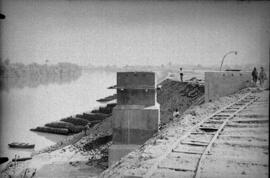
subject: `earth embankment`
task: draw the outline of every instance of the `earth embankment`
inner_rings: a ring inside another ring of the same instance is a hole
[[[171,119],[173,114],[172,114],[175,109],[178,109],[179,113],[181,114],[185,111],[192,105],[203,102],[204,90],[204,85],[198,83],[192,82],[180,82],[175,80],[167,79],[166,79],[159,84],[159,88],[160,88],[157,93],[157,100],[160,105],[161,119],[161,123],[166,123]]]

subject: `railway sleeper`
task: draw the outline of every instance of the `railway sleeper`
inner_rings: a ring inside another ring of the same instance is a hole
[[[237,110],[241,108],[240,106],[236,106],[232,105],[234,106],[227,107],[224,109],[233,110]]]
[[[211,117],[227,117],[225,118],[230,117],[231,117],[231,114],[224,114],[218,113],[220,114],[216,114],[213,116]]]
[[[218,130],[219,128],[222,124],[222,123],[217,124],[211,123],[213,124],[208,123],[204,123],[200,125],[200,128],[205,128],[205,130],[209,130],[208,131],[212,129],[214,132],[214,130]]]
[[[247,103],[237,103],[232,106],[237,106],[235,107],[239,106],[243,106]]]
[[[213,144],[216,144],[214,145],[219,144],[228,145],[234,147],[238,147],[251,148],[249,147],[259,148],[268,149],[268,143],[260,144],[251,144],[250,142],[246,142],[232,141],[219,141]]]
[[[210,118],[209,119],[209,120],[218,121],[223,121],[227,119],[227,117],[212,117]]]
[[[205,132],[216,132],[218,129],[219,128],[207,127],[200,127],[199,129]]]
[[[219,138],[224,139],[222,138],[227,138],[228,140],[231,139],[242,139],[251,140],[264,141],[264,142],[268,140],[267,137],[258,136],[246,135],[220,135]]]
[[[209,142],[205,142],[194,140],[190,140],[192,141],[182,141],[181,144],[191,145],[196,146],[206,146],[210,143]]]
[[[257,113],[253,114],[255,113],[250,114],[246,114],[240,113],[235,115],[236,117],[240,117],[243,118],[241,117],[248,118],[269,118],[269,115],[267,114],[255,114]]]
[[[182,151],[174,150],[171,152],[178,153],[189,154],[193,154],[202,155],[203,153],[203,152],[189,151]],[[206,155],[213,155],[211,153],[207,153]]]
[[[219,113],[233,113],[237,111],[238,110],[224,110]]]
[[[261,123],[263,122],[255,123],[254,122],[248,123],[235,123],[231,122],[227,124],[226,127],[242,128],[257,128],[261,127],[261,128],[266,127],[270,126],[267,124]]]
[[[185,144],[181,144],[177,146],[173,149],[173,151],[178,152],[188,152],[201,153],[205,150],[206,146],[205,145],[201,146],[203,145],[191,145]]]
[[[237,123],[268,123],[269,121],[268,117],[267,119],[239,119],[233,120],[230,122]]]
[[[223,120],[211,120],[204,122],[204,124],[221,124],[225,121]]]
[[[189,133],[192,135],[207,135],[205,134],[210,135],[215,135],[213,133],[209,132],[210,133],[206,132],[201,132],[203,131],[199,130],[200,129],[199,127],[196,131]]]
[[[158,169],[167,169],[179,172],[194,172],[194,170],[191,170],[182,168],[178,168],[166,167],[160,167],[159,165]]]

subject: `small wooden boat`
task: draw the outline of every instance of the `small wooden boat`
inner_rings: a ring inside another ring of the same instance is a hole
[[[24,161],[32,159],[31,157],[24,157],[22,158],[12,159],[12,162],[19,161]]]
[[[14,148],[34,148],[35,146],[35,144],[23,143],[14,142],[9,144],[8,143],[9,147]]]
[[[8,157],[0,157],[0,164],[2,164],[8,161],[9,160]]]

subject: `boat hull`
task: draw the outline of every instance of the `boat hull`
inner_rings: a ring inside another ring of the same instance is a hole
[[[20,144],[16,144],[10,143],[12,144],[8,144],[10,148],[21,148],[30,149],[35,147],[35,145],[33,144],[23,144],[25,145]]]

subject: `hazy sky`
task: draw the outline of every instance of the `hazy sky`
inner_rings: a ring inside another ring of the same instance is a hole
[[[82,0],[2,0],[1,11],[6,15],[6,19],[1,21],[2,48],[1,59],[9,58],[13,62],[21,62],[28,63],[32,62],[43,63],[47,59],[54,63],[66,61],[86,65],[90,63],[97,65],[116,64],[120,65],[149,64],[165,64],[169,62],[181,64],[219,64],[223,55],[230,50],[237,50],[239,55],[229,55],[224,64],[239,64],[269,61],[270,31],[270,2],[242,2],[226,1],[222,2],[204,1],[168,1],[164,0],[154,1],[130,0],[126,1],[100,0],[88,1]]]

